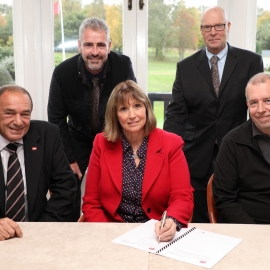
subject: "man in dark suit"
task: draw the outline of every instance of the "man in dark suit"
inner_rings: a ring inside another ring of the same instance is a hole
[[[74,175],[70,167],[64,152],[59,130],[57,126],[44,121],[35,121],[30,119],[33,106],[31,97],[25,89],[16,85],[7,85],[0,88],[0,148],[1,152],[0,173],[0,241],[15,236],[21,237],[22,233],[20,228],[16,221],[37,221],[48,222],[65,221],[72,210],[74,205],[76,189],[76,183]],[[10,143],[17,146],[15,161],[12,164],[8,161],[13,153],[9,149]],[[14,185],[14,189],[9,192],[9,187],[20,173],[20,176],[16,185]],[[18,166],[11,177],[8,176],[14,165],[19,160]],[[22,202],[14,212],[12,208],[20,199]],[[18,188],[21,188],[19,196],[12,199]],[[48,201],[47,197],[48,189],[52,194]],[[12,215],[9,214],[13,211]]]
[[[92,147],[95,135],[103,130],[104,118],[107,102],[114,87],[119,83],[128,79],[136,81],[130,59],[126,56],[110,51],[111,46],[110,33],[109,29],[105,21],[97,18],[88,18],[83,21],[79,29],[78,49],[80,54],[68,59],[57,66],[54,71],[51,82],[48,106],[48,121],[59,126],[61,135],[64,145],[65,152],[71,167],[77,179],[77,190],[75,208],[69,220],[72,221],[77,221],[80,215],[81,201],[81,180],[87,168]]]
[[[207,183],[214,170],[215,161],[219,146],[225,134],[235,127],[245,122],[247,118],[247,109],[245,97],[245,87],[248,81],[253,75],[263,71],[263,64],[261,56],[249,51],[233,47],[226,43],[231,24],[228,20],[225,11],[219,7],[213,7],[204,11],[201,20],[201,33],[206,47],[187,58],[179,62],[177,66],[176,78],[173,86],[172,99],[166,110],[166,118],[164,124],[164,129],[175,133],[183,137],[185,143],[184,150],[190,170],[191,178],[191,182],[195,190],[194,197],[194,205],[193,222],[210,222],[207,211],[206,190]],[[213,56],[218,56],[217,66],[218,86],[214,85],[211,74],[211,67],[214,73],[214,65],[210,61]]]

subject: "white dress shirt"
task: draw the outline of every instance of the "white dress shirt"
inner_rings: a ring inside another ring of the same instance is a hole
[[[21,139],[15,142],[19,143],[17,150],[17,153],[20,164],[23,177],[25,196],[25,221],[29,221],[28,214],[28,210],[27,191],[26,177],[25,170],[25,164],[24,155],[23,140]],[[0,135],[0,146],[2,165],[4,177],[5,185],[6,187],[7,177],[7,172],[8,162],[10,154],[10,152],[6,147],[10,142]],[[5,199],[6,197],[6,190],[5,192]]]

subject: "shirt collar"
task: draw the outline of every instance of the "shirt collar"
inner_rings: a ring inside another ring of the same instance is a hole
[[[5,139],[5,138],[0,135],[0,150],[2,151],[6,146],[7,145],[11,142]],[[17,142],[22,145],[23,145],[23,139],[18,140],[15,142]]]
[[[268,136],[268,135],[261,132],[254,123],[253,121],[252,123],[252,127],[253,137],[260,136],[267,140],[270,140],[270,136]]]
[[[222,62],[224,61],[226,56],[228,52],[228,45],[226,42],[226,45],[224,49],[220,52],[217,55],[220,61]],[[207,46],[206,48],[206,54],[209,61],[210,61],[211,58],[214,54],[213,55],[210,51],[209,53]]]

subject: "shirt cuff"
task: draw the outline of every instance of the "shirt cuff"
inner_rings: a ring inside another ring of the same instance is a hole
[[[171,216],[167,216],[166,219],[170,218],[175,222],[176,226],[176,231],[180,231],[183,226],[183,224],[181,223],[173,217]]]

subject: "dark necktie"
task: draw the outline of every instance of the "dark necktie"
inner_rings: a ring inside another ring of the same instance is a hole
[[[218,96],[219,92],[220,82],[219,76],[218,67],[217,63],[219,59],[218,57],[214,55],[210,60],[211,66],[211,72],[213,85],[217,96]]]
[[[10,152],[10,156],[8,161],[7,176],[7,181],[6,188],[7,192],[6,205],[6,216],[15,221],[20,222],[25,220],[25,207],[24,186],[22,173],[18,157],[16,151],[17,151],[18,143],[9,143],[6,147]]]
[[[93,129],[95,133],[98,133],[100,128],[100,124],[98,111],[99,107],[99,96],[100,92],[99,85],[99,79],[98,77],[94,77],[92,80],[93,86],[93,120],[92,125],[93,123]]]

